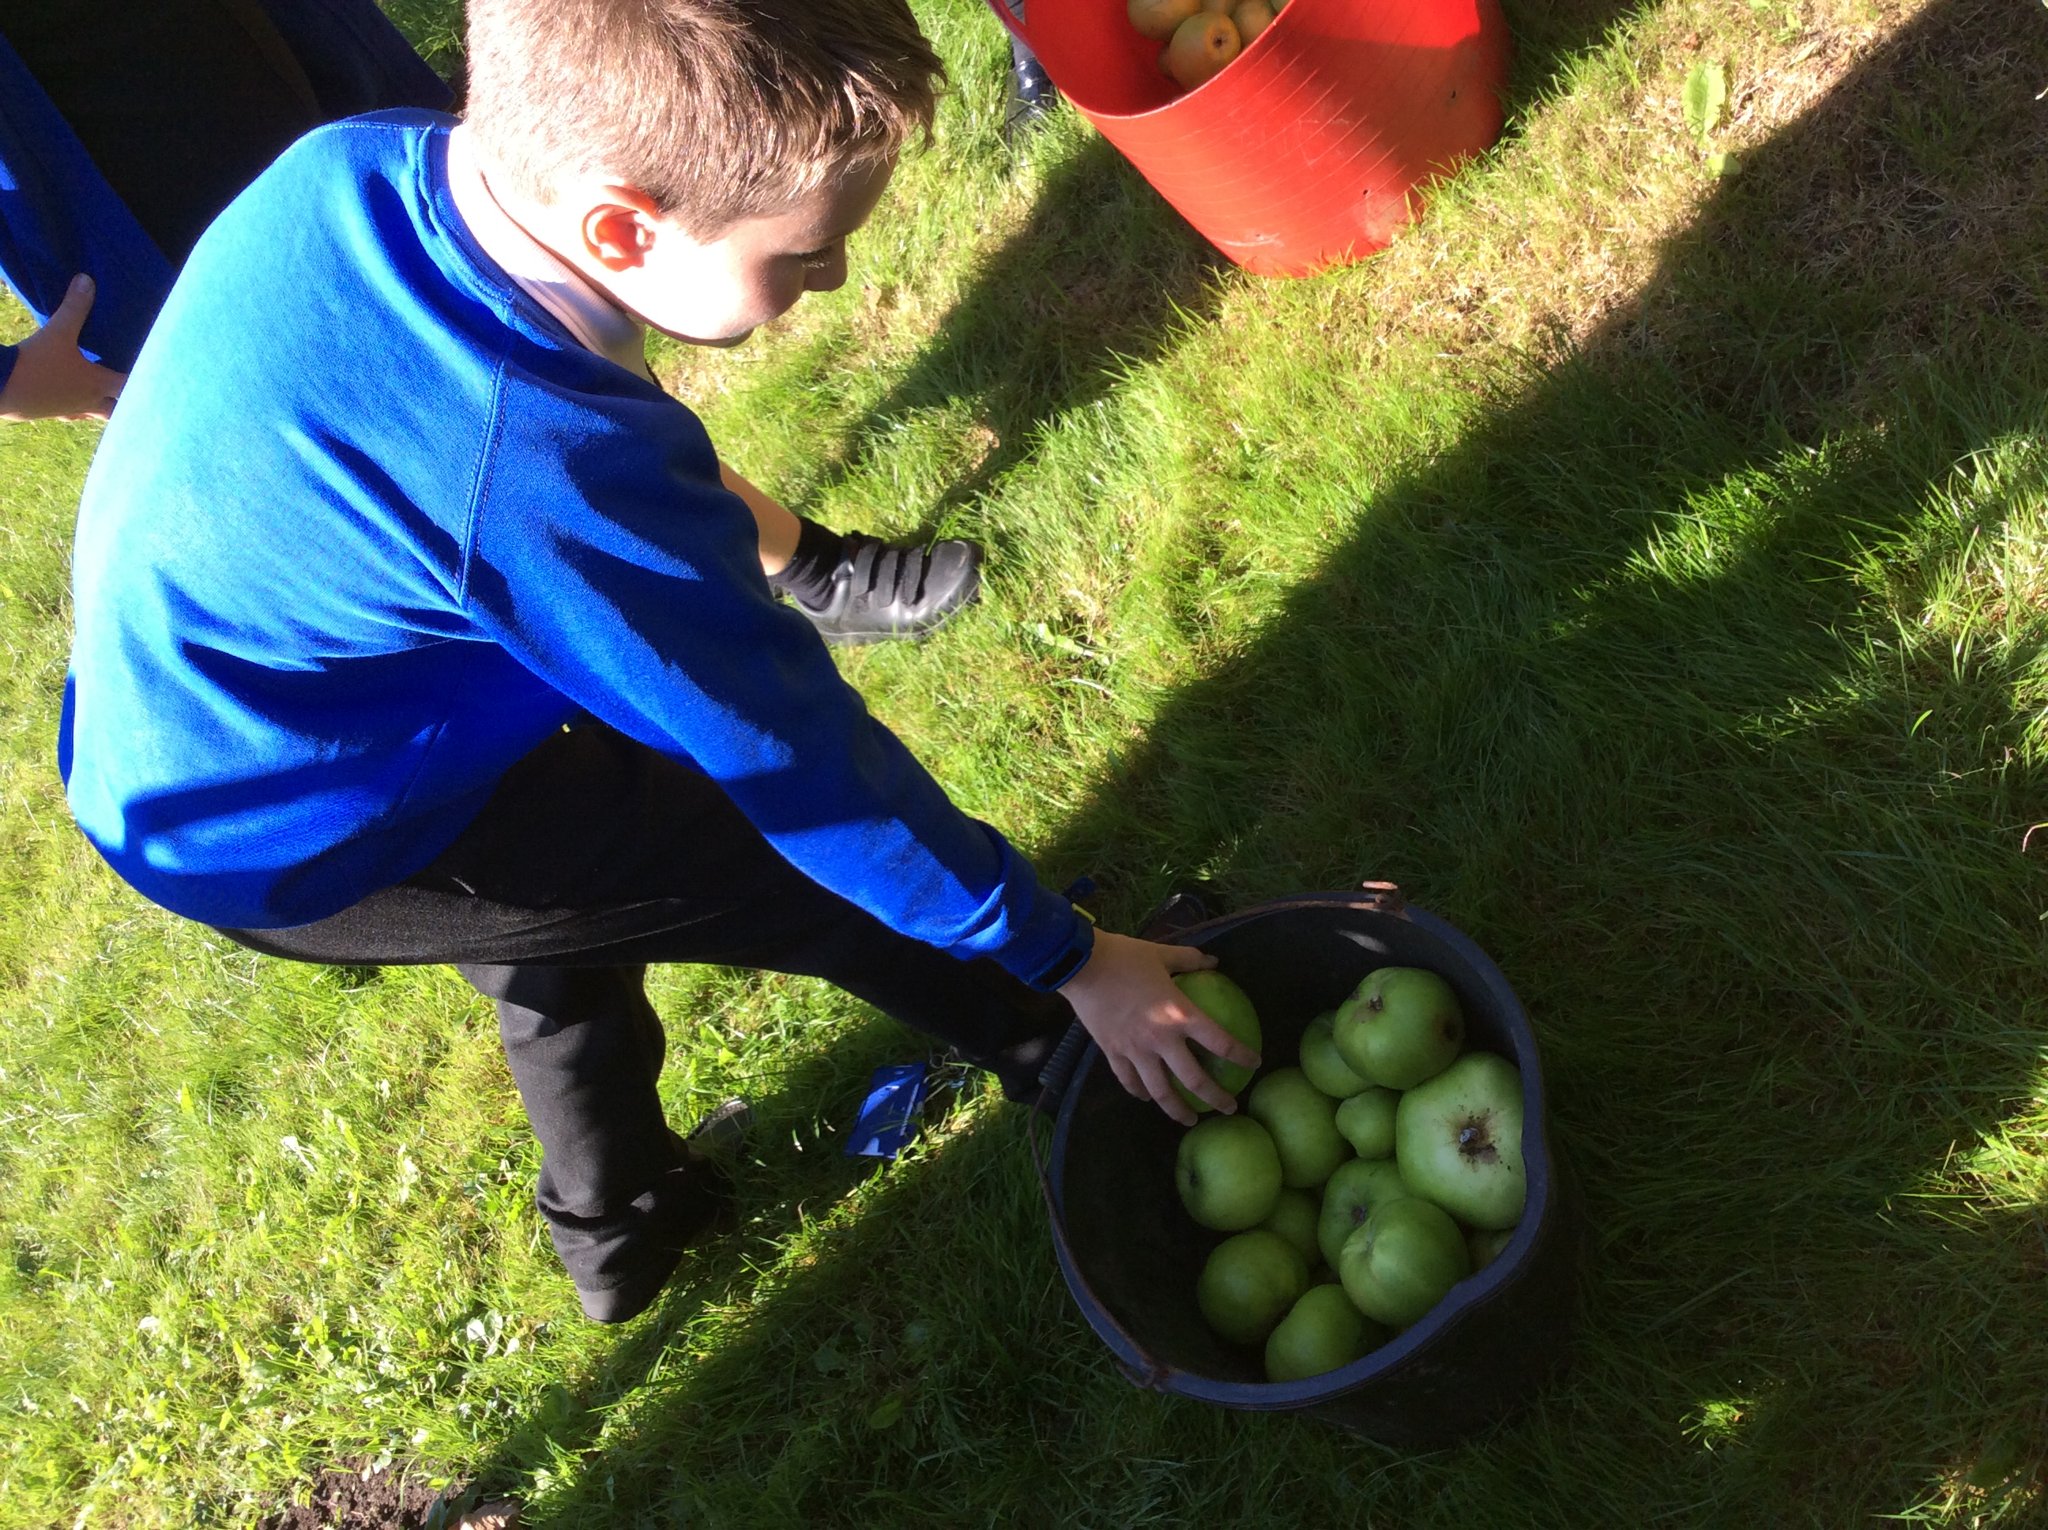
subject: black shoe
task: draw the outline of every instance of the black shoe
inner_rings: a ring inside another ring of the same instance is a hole
[[[753,1120],[751,1105],[744,1099],[735,1097],[729,1099],[698,1121],[686,1137],[678,1139],[680,1150],[686,1162],[715,1161],[727,1164],[738,1154],[752,1128]]]
[[[1012,35],[1011,41],[1012,63],[1002,131],[1005,143],[1013,145],[1031,133],[1043,120],[1058,101],[1059,93],[1037,57]]]
[[[971,541],[948,539],[925,545],[913,542],[885,543],[861,533],[845,533],[843,554],[833,574],[830,595],[821,607],[800,599],[794,601],[829,643],[855,645],[902,637],[919,638],[933,632],[979,595],[981,548]]]

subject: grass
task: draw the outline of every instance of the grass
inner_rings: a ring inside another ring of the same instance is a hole
[[[323,969],[264,962],[141,905],[78,842],[49,761],[65,645],[64,546],[92,432],[53,424],[0,435],[0,1178],[12,1257],[0,1269],[0,1526],[244,1524],[320,1465],[370,1462],[517,1492],[533,1524],[1341,1524],[1387,1526],[2037,1525],[2048,1510],[2048,1005],[2040,998],[2048,564],[2042,20],[1979,0],[1577,0],[1510,7],[1519,42],[1510,134],[1384,256],[1307,282],[1260,282],[1221,265],[1081,123],[1063,114],[1016,165],[999,144],[1001,35],[967,0],[920,0],[955,79],[933,151],[904,168],[846,287],[737,352],[656,357],[745,472],[834,524],[968,532],[993,549],[987,603],[932,646],[851,654],[847,671],[965,805],[1009,829],[1054,879],[1093,871],[1112,921],[1129,921],[1178,875],[1213,876],[1239,901],[1383,875],[1481,940],[1516,984],[1543,1036],[1559,1148],[1584,1190],[1589,1239],[1573,1367],[1517,1421],[1458,1450],[1407,1458],[1300,1417],[1228,1415],[1132,1389],[1081,1320],[1058,1279],[1016,1115],[974,1084],[901,1162],[871,1173],[837,1151],[869,1069],[920,1050],[889,1022],[811,982],[691,969],[656,974],[672,1047],[664,1094],[677,1121],[738,1089],[761,1110],[741,1231],[690,1259],[655,1313],[616,1333],[581,1323],[528,1201],[535,1160],[483,1004],[446,971]],[[1714,180],[1679,103],[1698,60],[1724,63],[1739,177]],[[445,38],[445,4],[401,18]]]

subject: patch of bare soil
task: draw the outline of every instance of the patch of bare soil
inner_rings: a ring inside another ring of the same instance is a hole
[[[305,1501],[284,1504],[258,1520],[258,1530],[516,1530],[518,1510],[508,1503],[486,1503],[465,1512],[461,1496],[451,1490],[437,1490],[395,1468],[372,1472],[333,1470],[322,1473],[314,1482]]]

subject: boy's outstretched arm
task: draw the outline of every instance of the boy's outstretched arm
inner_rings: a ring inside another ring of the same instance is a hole
[[[1118,1080],[1133,1097],[1149,1098],[1178,1123],[1192,1126],[1198,1117],[1171,1087],[1174,1079],[1223,1113],[1235,1111],[1235,1100],[1205,1070],[1188,1045],[1193,1041],[1234,1063],[1255,1068],[1261,1059],[1183,995],[1172,980],[1173,974],[1215,967],[1216,959],[1191,947],[1161,944],[1097,930],[1090,959],[1060,990],[1105,1056]]]
[[[64,299],[45,325],[16,348],[11,369],[0,374],[0,420],[15,422],[47,418],[108,419],[126,376],[88,360],[79,348],[79,335],[93,304],[94,283],[82,274],[72,281]]]

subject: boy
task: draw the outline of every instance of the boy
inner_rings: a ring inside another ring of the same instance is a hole
[[[1207,957],[1093,930],[993,829],[964,817],[839,676],[815,630],[770,595],[750,505],[770,500],[721,465],[696,418],[647,379],[638,357],[643,323],[694,344],[727,345],[845,275],[845,243],[879,202],[903,141],[929,126],[940,65],[899,0],[472,0],[468,120],[409,113],[322,129],[289,151],[203,238],[139,361],[88,482],[75,553],[75,643],[60,755],[76,820],[117,870],[148,897],[274,955],[335,963],[450,962],[496,1003],[510,1065],[543,1150],[537,1201],[589,1317],[618,1322],[645,1308],[718,1207],[723,1188],[663,1121],[656,1094],[663,1033],[640,988],[646,962],[694,960],[819,975],[958,1049],[1024,1096],[1049,1045],[1077,1014],[1126,1087],[1188,1122],[1170,1079],[1228,1109],[1188,1045],[1253,1060],[1170,982]]]
[[[0,273],[45,324],[18,348],[0,347],[0,421],[50,417],[106,419],[175,273],[213,217],[299,135],[325,122],[394,106],[447,107],[451,92],[369,0],[31,0],[10,0],[0,16],[0,251]],[[757,495],[762,570],[832,642],[855,643],[929,633],[975,597],[980,549],[967,542],[885,543],[864,534],[836,534]]]

